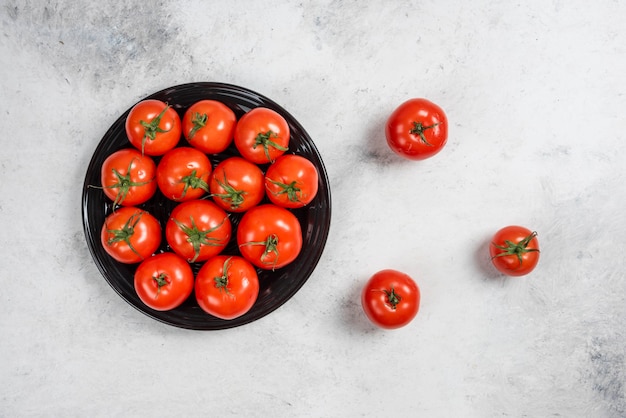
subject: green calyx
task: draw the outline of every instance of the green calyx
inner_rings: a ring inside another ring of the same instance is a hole
[[[113,230],[115,229],[107,229],[107,232],[112,235],[107,241],[107,243],[109,246],[119,242],[125,242],[131,250],[142,259],[144,258],[136,250],[131,243],[130,240],[134,233],[134,228],[140,220],[143,212],[139,212],[132,215],[126,222],[121,229]]]
[[[158,276],[156,275],[151,278],[156,282],[157,286],[157,292],[155,296],[155,298],[159,294],[162,287],[168,285],[170,282],[169,277],[164,273],[160,273]]]
[[[161,111],[162,112],[149,122],[141,120],[140,121],[141,126],[144,127],[144,135],[142,139],[142,156],[144,153],[144,148],[146,139],[155,140],[157,133],[164,133],[170,130],[165,130],[159,127],[162,118],[166,112],[170,107],[169,105],[165,105],[167,106]]]
[[[122,203],[126,197],[131,187],[135,187],[142,186],[148,184],[153,181],[153,179],[143,182],[133,182],[131,179],[131,170],[134,158],[129,164],[125,175],[122,175],[118,170],[114,169],[112,171],[117,179],[117,183],[103,187],[106,188],[117,188],[118,192],[113,203],[113,207],[117,206],[117,205]]]
[[[197,132],[197,131],[206,126],[206,125],[208,121],[208,115],[206,114],[201,114],[197,112],[195,112],[192,116],[191,121],[193,125],[193,126],[188,135],[189,140],[190,139],[194,139],[193,138]]]
[[[401,296],[396,293],[394,288],[392,286],[391,290],[386,290],[385,288],[384,293],[386,294],[387,298],[387,303],[391,306],[394,311],[400,302],[402,298],[401,297]]]
[[[223,291],[228,294],[230,292],[228,288],[229,281],[228,276],[228,270],[230,267],[232,257],[228,257],[225,261],[223,265],[221,276],[214,277],[214,282],[216,287],[221,291]]]
[[[257,134],[253,147],[255,150],[258,145],[263,146],[265,155],[269,162],[273,162],[270,156],[269,151],[269,147],[271,147],[281,151],[287,151],[288,148],[281,146],[271,139],[279,136],[271,130],[268,131],[264,133]]]
[[[509,240],[505,240],[503,245],[498,245],[493,243],[494,247],[499,248],[502,252],[492,257],[493,258],[508,256],[515,256],[518,258],[520,266],[523,262],[522,256],[526,253],[533,252],[539,252],[539,250],[534,248],[527,248],[530,242],[537,236],[537,232],[532,232],[532,233],[519,242],[515,243]]]
[[[238,208],[244,202],[245,198],[244,195],[248,193],[243,190],[239,190],[233,187],[227,180],[225,170],[224,173],[224,181],[219,180],[217,177],[214,177],[219,186],[224,189],[225,193],[217,193],[210,195],[218,197],[225,202],[229,204],[230,208],[234,210]]]
[[[439,123],[436,123],[432,125],[426,126],[425,126],[420,122],[413,121],[413,126],[409,133],[420,136],[421,141],[425,144],[429,146],[434,146],[428,142],[425,136],[425,131],[426,131],[435,127],[439,125]]]
[[[201,189],[205,191],[205,192],[209,192],[209,186],[201,177],[197,176],[197,170],[194,169],[190,174],[181,178],[180,183],[184,184],[183,192],[181,194],[181,198],[184,198],[189,188],[194,189]]]
[[[297,185],[297,181],[293,181],[288,184],[276,181],[268,178],[271,183],[277,186],[281,190],[272,193],[277,196],[279,195],[286,194],[290,202],[300,202],[301,189]]]
[[[253,241],[242,244],[239,246],[250,245],[261,245],[265,247],[263,252],[260,257],[260,261],[264,264],[269,265],[275,265],[278,261],[279,256],[278,243],[279,243],[278,236],[274,234],[272,234],[267,237],[265,241]],[[272,253],[276,254],[273,262],[266,261],[267,257]]]
[[[210,246],[220,246],[226,244],[220,239],[209,236],[209,235],[222,226],[227,218],[224,218],[221,223],[216,226],[205,231],[200,230],[197,226],[193,217],[190,217],[191,227],[184,224],[178,220],[173,218],[172,219],[176,224],[187,236],[187,241],[191,244],[194,251],[194,257],[188,261],[192,262],[192,263],[196,261],[200,254],[201,247],[205,245]]]

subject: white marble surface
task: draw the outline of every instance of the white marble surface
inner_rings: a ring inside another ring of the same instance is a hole
[[[354,416],[487,417],[626,417],[625,153],[626,149],[626,2],[557,1],[503,2],[401,1],[229,2],[52,0],[44,2],[0,0],[0,119],[3,133],[0,137],[0,417],[47,416],[350,417]],[[118,115],[142,97],[166,87],[193,81],[216,81],[242,85],[270,97],[297,117],[317,144],[327,166],[333,197],[333,220],[327,247],[315,272],[298,294],[274,313],[250,325],[220,332],[193,332],[161,324],[130,308],[104,281],[89,254],[82,231],[80,197],[86,167],[99,140]],[[384,142],[383,122],[396,105],[411,97],[426,97],[444,107],[450,120],[449,144],[438,156],[423,162],[407,162],[393,155]],[[359,290],[371,273],[389,266],[410,273],[422,288],[422,309],[413,324],[396,331],[380,331],[369,325],[360,309]],[[538,231],[543,252],[539,267],[528,277],[506,280],[491,269],[485,245],[499,227],[518,223]]]

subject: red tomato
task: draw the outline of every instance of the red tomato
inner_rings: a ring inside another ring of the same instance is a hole
[[[142,156],[140,152],[133,148],[129,148],[115,152],[105,159],[101,168],[101,182],[105,195],[114,202],[114,207],[119,204],[125,206],[135,206],[143,203],[147,201],[154,195],[157,185],[155,181],[156,165],[150,157],[146,156]]]
[[[125,125],[126,132],[130,143],[144,154],[152,156],[160,156],[164,154],[175,147],[179,141],[181,136],[181,124],[180,117],[174,109],[165,103],[158,100],[148,99],[140,102],[132,108],[127,117]]]
[[[254,265],[260,268],[269,270],[283,267],[294,261],[301,251],[303,241],[300,223],[294,214],[284,208],[271,204],[266,204],[254,207],[245,213],[240,221],[237,232],[237,241],[241,254]]]
[[[406,274],[392,269],[387,269],[378,272],[371,277],[362,290],[361,301],[363,309],[367,317],[376,325],[382,328],[393,329],[402,327],[411,322],[418,313],[420,302],[420,291],[414,280]]]
[[[134,275],[134,287],[138,296],[144,304],[153,309],[160,311],[165,311],[173,309],[179,306],[191,295],[194,285],[194,277],[193,272],[189,264],[183,259],[177,255],[172,253],[161,253],[146,259],[138,266]]]
[[[233,256],[219,255],[208,260],[198,272],[195,285],[195,293],[198,304],[207,313],[222,319],[229,320],[242,316],[250,310],[257,299],[259,291],[259,281],[255,268],[247,261],[241,257]]]
[[[489,247],[489,250],[492,262],[496,269],[502,273],[511,276],[521,276],[530,273],[536,266],[539,260],[540,251],[536,232],[532,232],[525,227],[512,225],[503,228],[496,232]]]
[[[267,108],[259,107],[251,110],[242,116],[236,126],[234,137],[235,146],[243,157],[252,162],[258,164],[263,164],[272,162],[286,151],[287,151],[290,138],[290,132],[288,123],[279,113]]]
[[[446,115],[439,106],[425,99],[415,98],[407,101],[400,105],[390,116],[386,125],[386,136],[388,144],[393,151],[407,159],[416,160],[422,160],[433,156],[441,150],[447,141],[448,123]]]
[[[193,200],[181,203],[174,208],[166,225],[166,239],[173,251],[190,262],[197,262],[204,261],[220,253],[229,242],[231,235],[231,223],[226,212],[212,202],[205,200]]]
[[[233,212],[243,212],[260,203],[265,194],[263,173],[258,166],[240,157],[230,157],[220,163],[216,166],[210,181],[210,192],[216,204],[226,210]]]
[[[101,233],[101,242],[105,251],[116,260],[122,263],[131,264],[138,263],[150,256],[157,250],[161,242],[161,227],[157,219],[149,213],[138,208],[134,207],[121,207],[106,218]]]
[[[157,168],[156,178],[158,186],[164,196],[172,200],[179,201],[185,201],[200,198],[203,194],[209,190],[208,183],[212,168],[209,158],[202,152],[194,148],[188,147],[178,147],[167,152],[162,158]]]
[[[275,204],[283,207],[292,208],[297,208],[302,207],[311,202],[317,193],[318,187],[318,173],[316,168],[311,161],[301,156],[295,155],[284,155],[277,158],[275,162],[271,164],[266,173],[265,180],[265,184],[268,198]]]
[[[182,128],[183,134],[189,144],[207,154],[215,154],[223,152],[230,144],[233,138],[236,122],[236,117],[233,111],[227,106],[219,101],[209,100],[202,100],[195,103],[187,109],[182,120]]]

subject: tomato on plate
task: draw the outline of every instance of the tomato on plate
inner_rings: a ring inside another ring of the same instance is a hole
[[[418,313],[420,302],[420,290],[414,280],[406,274],[392,269],[386,269],[378,272],[371,277],[363,288],[361,296],[362,308],[370,321],[381,328],[390,329],[400,328],[410,323]]]
[[[264,164],[272,162],[279,156],[283,154],[288,148],[290,137],[290,131],[289,126],[285,118],[275,111],[268,108],[261,107],[257,107],[244,114],[238,122],[235,129],[234,140],[235,145],[240,154],[246,159],[256,164]]]
[[[177,147],[167,152],[162,158],[157,167],[156,178],[158,186],[165,197],[175,201],[185,201],[199,198],[209,190],[208,183],[212,170],[211,162],[205,154],[197,149],[189,147]]]
[[[230,108],[223,103],[213,100],[201,100],[191,105],[184,114],[182,120],[182,131],[185,138],[189,144],[207,154],[217,154],[223,152],[231,144],[234,134],[235,127],[237,122],[235,114]]]
[[[396,108],[387,120],[385,133],[389,147],[397,154],[411,160],[422,160],[433,156],[442,150],[447,141],[448,131],[448,123],[446,114],[437,104],[422,98],[415,98],[406,101]]]
[[[225,211],[212,202],[205,200],[192,200],[181,203],[174,208],[166,225],[166,240],[174,252],[190,262],[197,262],[204,261],[220,253],[229,242],[231,235],[231,222]]]
[[[172,149],[178,144],[181,136],[181,123],[179,115],[172,107],[161,101],[152,99],[147,99],[138,103],[130,110],[125,123],[125,129],[130,143],[144,154],[152,156],[160,156]]]
[[[262,269],[271,270],[283,267],[294,261],[301,251],[303,239],[300,223],[294,214],[288,210],[273,204],[264,204],[252,208],[245,213],[240,221],[237,231],[237,242],[242,256],[256,266]]]
[[[106,218],[101,231],[101,242],[104,249],[110,256],[121,263],[130,264],[138,263],[149,257],[157,250],[161,243],[162,231],[158,220],[148,212],[135,207],[121,207],[111,214]]]
[[[201,268],[196,276],[195,291],[196,299],[199,305],[205,312],[221,319],[230,320],[242,316],[250,310],[256,301],[259,293],[259,281],[255,268],[246,260],[238,256],[219,255],[208,260]]]
[[[540,254],[539,245],[536,233],[524,227],[515,225],[511,225],[503,228],[496,232],[490,244],[489,249],[491,260],[496,269],[502,273],[511,276],[522,276],[528,274],[535,268],[538,263]]]
[[[264,186],[264,179],[262,170],[256,165],[240,157],[230,157],[219,163],[215,168],[211,177],[209,186],[211,195],[216,204],[227,211],[234,212],[243,212],[260,203],[265,195]]]
[[[153,309],[160,311],[171,310],[181,305],[192,293],[194,286],[194,276],[191,267],[186,261],[176,254],[167,252],[158,254],[144,260],[137,268],[134,275],[134,287],[138,296],[144,304]]]
[[[101,182],[103,191],[107,197],[113,201],[113,205],[134,206],[144,203],[150,199],[155,193],[157,186],[155,181],[156,169],[156,165],[152,159],[148,156],[142,156],[140,152],[132,147],[115,152],[106,158],[101,167]]]
[[[305,206],[312,201],[317,193],[318,187],[318,173],[316,168],[312,162],[301,156],[289,154],[278,157],[275,162],[271,164],[267,170],[265,177],[265,186],[267,195],[271,202],[277,205],[288,208],[297,208]]]

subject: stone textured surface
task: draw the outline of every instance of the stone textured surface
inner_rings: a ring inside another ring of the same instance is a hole
[[[626,3],[615,1],[532,1],[523,3],[428,1],[198,2],[169,0],[149,3],[132,0],[91,2],[83,0],[18,1],[0,0],[0,126],[0,358],[0,416],[158,416],[335,417],[359,416],[494,417],[624,417],[626,413],[626,276],[623,270],[626,229],[625,159],[626,143]],[[82,230],[80,195],[86,167],[99,140],[116,118],[137,100],[162,88],[192,81],[217,81],[241,85],[273,98],[297,118],[314,139],[326,163],[333,195],[333,222],[326,249],[314,274],[297,295],[273,314],[247,326],[221,332],[194,332],[163,325],[135,311],[116,295],[100,275],[88,251]],[[437,157],[420,163],[402,161],[388,150],[383,135],[384,120],[399,103],[411,97],[427,97],[444,107],[450,120],[449,144]],[[391,332],[374,329],[360,312],[359,291],[365,280],[382,267],[403,270],[419,281],[423,299],[420,314],[410,326]],[[491,269],[485,245],[497,228],[520,223],[538,231],[543,253],[538,269],[525,278],[505,279]]]

